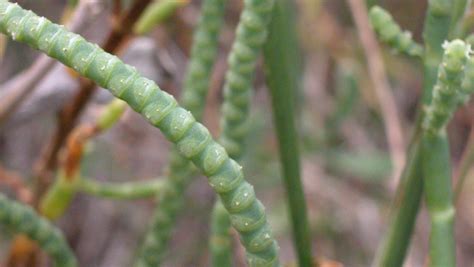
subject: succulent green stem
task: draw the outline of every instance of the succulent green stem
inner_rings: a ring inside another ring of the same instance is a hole
[[[103,198],[107,198],[119,200],[131,200],[135,199],[151,197],[157,195],[163,189],[164,183],[164,179],[155,179],[142,181],[128,182],[115,183],[107,182],[99,182],[91,179],[83,178],[79,181],[78,191],[94,196]]]
[[[229,214],[232,226],[239,232],[241,242],[246,249],[247,257],[250,266],[279,266],[278,251],[278,246],[267,219],[263,204],[256,198],[254,189],[245,179],[241,166],[229,157],[225,149],[214,140],[209,132],[203,125],[199,123],[189,111],[179,106],[176,100],[170,95],[163,91],[152,81],[143,77],[136,69],[124,63],[115,56],[109,54],[96,45],[89,43],[79,35],[69,32],[64,28],[21,8],[17,5],[4,0],[0,0],[0,31],[18,41],[23,42],[46,53],[50,56],[57,59],[84,76],[89,78],[102,87],[106,88],[115,96],[125,101],[137,112],[143,115],[149,123],[160,129],[166,138],[171,142],[176,145],[180,155],[193,162],[208,179],[211,186],[221,198]],[[268,2],[259,0],[248,0],[253,7],[259,10],[268,8]]]
[[[65,172],[63,170],[59,170],[55,181],[41,200],[39,210],[42,215],[51,220],[55,220],[62,216],[66,210],[69,206],[77,191],[78,177],[67,177]]]
[[[74,267],[78,266],[77,261],[60,230],[59,230],[49,222],[34,212],[31,208],[17,202],[10,200],[1,193],[0,194],[0,224],[15,233],[20,233],[24,234],[33,240],[37,242],[40,247],[50,256],[56,267]]]
[[[451,168],[449,146],[446,136],[446,125],[459,105],[460,98],[466,95],[462,89],[465,67],[469,57],[470,46],[459,40],[455,40],[444,45],[445,52],[438,71],[438,79],[433,91],[432,101],[426,112],[423,124],[423,141],[422,145],[423,157],[422,167],[423,171],[425,198],[431,220],[430,245],[429,255],[430,259],[430,266],[437,267],[456,267],[454,232],[453,226],[455,210],[453,204],[453,197],[451,181]]]
[[[414,224],[417,216],[423,190],[423,173],[421,169],[422,164],[422,146],[423,142],[422,125],[424,120],[426,107],[431,103],[433,88],[437,80],[437,71],[442,59],[443,51],[442,45],[448,38],[450,29],[452,12],[454,5],[453,1],[449,0],[430,0],[426,16],[423,34],[424,44],[425,45],[423,58],[424,68],[424,78],[422,102],[418,116],[414,133],[410,145],[410,156],[403,172],[398,186],[394,204],[391,211],[392,217],[386,234],[376,257],[376,267],[393,266],[395,267],[402,266],[410,242]]]
[[[394,20],[390,14],[385,10],[378,6],[375,6],[371,8],[369,15],[370,21],[375,31],[383,42],[387,43],[390,46],[397,51],[411,56],[421,57],[423,54],[423,47],[414,41],[410,32],[406,31],[402,31],[400,27]]]
[[[224,87],[224,100],[222,108],[221,126],[222,132],[219,141],[228,152],[230,157],[239,162],[244,154],[246,143],[245,141],[248,134],[249,126],[249,114],[252,96],[252,85],[257,62],[261,50],[266,40],[268,33],[268,25],[272,16],[273,0],[244,1],[244,6],[237,29],[235,40],[228,58],[228,62],[229,68],[226,73],[226,77]],[[227,251],[223,249],[219,250],[212,249],[212,243],[211,245],[212,258],[220,259],[221,262],[231,262],[231,252],[229,246]],[[211,229],[228,229],[230,226],[230,220],[226,220],[214,218],[212,223],[218,223],[221,225],[212,225]],[[221,205],[219,199],[213,208],[218,209]],[[214,216],[220,215],[225,216],[218,211],[213,211]],[[228,231],[226,239],[231,239]],[[253,260],[251,257],[248,260],[251,265]],[[223,238],[223,232],[220,237]]]
[[[204,0],[202,4],[200,19],[193,37],[193,44],[191,50],[191,55],[184,81],[182,96],[182,104],[186,108],[194,115],[197,120],[201,120],[204,108],[209,85],[209,81],[214,63],[217,56],[218,42],[218,38],[219,32],[223,23],[225,0]],[[170,161],[167,171],[165,181],[166,185],[162,191],[157,197],[157,201],[159,204],[154,212],[150,226],[135,263],[136,267],[156,266],[160,264],[166,252],[167,244],[172,232],[177,217],[183,205],[183,193],[189,183],[194,172],[192,163],[188,160],[180,155],[178,149],[172,149],[170,157]]]

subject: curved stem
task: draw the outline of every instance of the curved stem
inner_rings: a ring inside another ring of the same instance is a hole
[[[10,200],[0,193],[0,224],[11,230],[15,233],[24,234],[31,239],[36,241],[43,250],[49,254],[53,261],[56,267],[77,267],[77,262],[63,235],[58,229],[45,219],[36,214],[31,208],[17,202]]]

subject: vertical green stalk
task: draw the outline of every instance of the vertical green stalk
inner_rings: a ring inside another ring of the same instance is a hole
[[[77,260],[69,247],[62,233],[49,222],[34,212],[31,208],[17,202],[10,200],[2,194],[0,192],[0,224],[13,232],[27,235],[32,240],[36,241],[41,248],[50,256],[53,262],[55,267],[77,267]]]
[[[423,142],[423,165],[425,198],[428,208],[430,214],[431,224],[429,247],[429,266],[434,267],[456,267],[454,231],[453,227],[455,211],[452,201],[451,168],[449,153],[449,146],[446,137],[446,133],[443,131],[436,134],[425,134]]]
[[[200,19],[193,37],[193,44],[191,50],[191,55],[183,86],[182,101],[183,106],[189,110],[197,119],[201,121],[209,85],[209,81],[214,63],[217,56],[219,32],[223,23],[225,0],[204,0],[202,4]],[[157,206],[154,212],[150,226],[140,250],[134,266],[138,267],[153,266],[158,266],[165,255],[168,244],[177,216],[183,205],[183,193],[189,183],[193,173],[193,166],[191,162],[179,155],[178,149],[172,149],[170,156],[170,161],[166,175],[165,185],[157,196]]]
[[[245,140],[248,134],[249,126],[249,114],[252,96],[252,87],[257,61],[268,34],[268,25],[271,19],[274,2],[273,0],[265,0],[261,1],[251,0],[246,0],[236,32],[236,37],[229,55],[228,62],[229,68],[226,73],[226,77],[224,87],[224,100],[222,108],[221,126],[222,132],[219,140],[226,150],[231,158],[239,162],[244,154],[245,146]],[[223,262],[231,262],[231,255],[230,251],[212,249],[212,243],[211,246],[212,258],[218,258]],[[212,229],[226,229],[230,228],[230,221],[214,218],[212,223],[218,223],[221,225],[213,225]],[[213,216],[222,215],[218,210],[214,210]],[[217,202],[213,208],[217,209],[222,205]],[[252,264],[251,258],[247,260]],[[230,239],[229,233],[227,233],[228,239]]]
[[[211,266],[215,267],[219,267],[224,266],[228,267],[232,266],[232,238],[230,232],[231,228],[231,224],[228,213],[220,200],[217,200],[214,205],[211,217],[212,218],[211,225],[210,247],[211,259]]]
[[[446,125],[459,105],[461,99],[465,97],[462,87],[465,67],[470,51],[470,46],[459,40],[456,40],[450,43],[446,43],[444,56],[438,72],[438,79],[433,91],[433,101],[427,109],[423,125],[423,160],[422,164],[424,181],[425,198],[430,216],[431,222],[429,257],[431,267],[456,267],[454,232],[453,226],[455,211],[453,203],[451,180],[451,170],[449,146],[446,136]]]
[[[386,235],[383,240],[377,254],[375,264],[380,267],[389,266],[402,266],[411,238],[413,228],[421,201],[421,195],[423,191],[423,173],[420,169],[423,155],[422,146],[422,124],[425,115],[424,110],[431,102],[432,94],[434,85],[437,79],[437,69],[440,63],[443,53],[442,43],[449,38],[451,24],[454,6],[454,2],[450,0],[430,0],[426,16],[423,37],[425,44],[423,61],[424,65],[424,80],[423,93],[421,107],[417,120],[415,131],[410,144],[410,155],[404,171],[400,180],[395,199],[391,212],[391,220]]]
[[[272,102],[273,115],[279,146],[283,178],[287,194],[288,207],[293,230],[293,240],[298,258],[299,266],[306,267],[313,266],[311,236],[308,220],[305,196],[301,180],[298,136],[295,124],[295,108],[296,94],[301,88],[301,65],[295,20],[294,7],[289,0],[276,0],[272,18],[269,28],[269,37],[264,47],[266,78]]]

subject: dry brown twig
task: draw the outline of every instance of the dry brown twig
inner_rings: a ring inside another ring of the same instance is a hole
[[[368,63],[369,75],[375,88],[375,92],[377,96],[384,121],[384,125],[392,161],[393,165],[392,177],[399,178],[406,160],[405,153],[405,146],[401,122],[394,97],[391,91],[386,75],[381,52],[374,33],[370,26],[368,18],[367,8],[363,0],[346,0],[349,6],[354,19],[361,43],[365,52]]]
[[[17,198],[19,200],[24,203],[29,204],[31,203],[32,199],[32,193],[28,186],[24,184],[22,177],[17,173],[10,170],[5,169],[4,167],[0,166],[0,185],[4,185],[9,187],[10,188],[14,191]]]
[[[0,125],[9,118],[9,117],[37,87],[37,86],[50,72],[57,63],[57,61],[51,58],[46,55],[42,54],[37,59],[31,66],[31,67],[23,71],[2,85],[0,103]],[[81,32],[89,26],[98,16],[105,7],[104,2],[100,0],[81,0],[71,20],[67,25],[67,28],[74,32]]]

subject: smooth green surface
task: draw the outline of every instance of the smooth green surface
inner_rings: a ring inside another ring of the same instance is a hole
[[[423,160],[424,184],[425,199],[429,212],[431,223],[429,246],[429,267],[456,267],[456,255],[454,235],[454,221],[455,209],[453,205],[453,198],[451,180],[451,170],[449,146],[444,132],[436,134],[426,133],[423,139]]]
[[[180,154],[195,164],[208,178],[210,185],[220,196],[229,214],[232,225],[240,234],[241,241],[246,250],[250,266],[279,266],[278,247],[266,218],[264,207],[260,201],[256,199],[254,189],[244,178],[242,167],[228,156],[224,148],[214,141],[210,133],[202,124],[198,123],[190,112],[180,107],[173,97],[160,89],[154,82],[141,76],[133,67],[125,64],[115,56],[108,54],[96,45],[90,43],[78,35],[69,32],[64,28],[23,9],[16,4],[12,4],[4,0],[0,0],[0,31],[18,41],[24,42],[44,52],[71,67],[82,75],[89,78],[129,104],[136,111],[143,115],[151,124],[160,129],[167,139],[176,145]],[[261,6],[255,3],[257,8],[266,8]]]
[[[9,199],[0,192],[0,224],[15,233],[20,234],[18,233],[24,234],[38,243],[39,247],[47,253],[51,258],[55,267],[74,267],[78,266],[77,261],[60,230],[59,230],[47,220],[41,217],[37,214],[29,207]]]
[[[76,193],[77,187],[77,179],[74,177],[66,177],[64,171],[60,170],[55,181],[41,200],[39,209],[41,214],[47,218],[51,220],[55,220],[62,216],[69,206],[74,197]]]
[[[134,29],[134,33],[141,35],[149,32],[157,25],[163,22],[173,15],[179,7],[181,7],[188,3],[188,0],[159,0],[154,3],[147,8],[141,16],[135,25]]]
[[[106,182],[99,182],[91,179],[83,178],[79,181],[78,189],[79,191],[95,196],[105,198],[109,198],[119,200],[127,200],[151,197],[156,195],[163,189],[164,185],[163,179],[157,179],[141,181],[116,183]]]
[[[273,10],[272,20],[269,27],[269,37],[264,47],[264,57],[266,73],[266,78],[272,102],[273,117],[279,146],[279,151],[284,183],[286,189],[288,206],[293,233],[293,241],[298,259],[299,266],[306,267],[313,266],[311,235],[308,222],[306,202],[301,179],[300,166],[299,137],[296,129],[295,104],[297,92],[301,90],[301,66],[298,42],[296,32],[294,9],[291,2],[286,0],[276,0],[276,4]]]
[[[391,213],[389,217],[389,226],[380,247],[376,257],[374,266],[382,267],[389,266],[402,266],[410,243],[415,221],[417,216],[422,196],[423,177],[421,167],[422,162],[421,153],[421,145],[418,138],[411,144],[408,156],[407,164],[404,169],[391,209]]]

